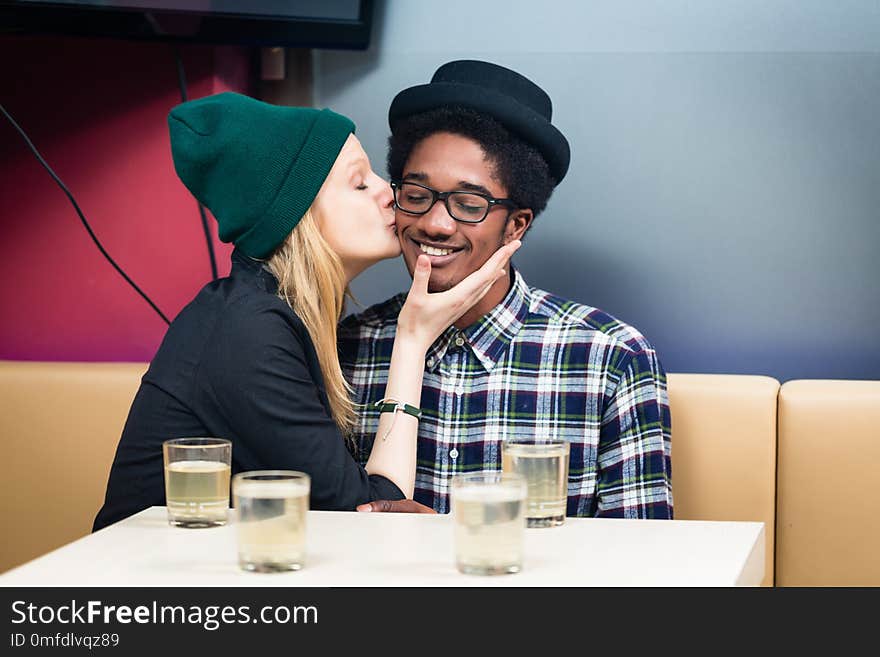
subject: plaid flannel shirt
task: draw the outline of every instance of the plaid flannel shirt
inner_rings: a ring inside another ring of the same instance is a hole
[[[450,478],[459,473],[501,470],[500,445],[504,439],[516,437],[565,438],[570,444],[567,515],[642,518],[672,518],[671,465],[671,424],[664,371],[652,346],[638,331],[606,313],[527,286],[514,267],[514,283],[503,301],[477,322],[461,331],[451,326],[433,343],[426,356],[418,435],[417,466],[414,499],[444,514],[449,511]],[[361,412],[355,430],[358,460],[366,464],[378,424],[378,411],[371,405],[383,397],[389,367],[397,318],[406,296],[402,293],[355,316],[348,316],[339,326],[340,361],[357,403],[369,405]]]

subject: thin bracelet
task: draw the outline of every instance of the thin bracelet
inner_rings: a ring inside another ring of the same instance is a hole
[[[379,410],[379,414],[386,412],[403,412],[412,416],[419,420],[422,415],[422,411],[417,407],[401,402],[393,398],[382,398],[374,404]]]
[[[383,436],[381,441],[385,442],[393,429],[398,412],[405,413],[414,417],[418,420],[422,414],[421,410],[417,407],[404,403],[392,398],[384,398],[373,404],[378,408],[380,413],[391,412],[395,414],[389,427]]]

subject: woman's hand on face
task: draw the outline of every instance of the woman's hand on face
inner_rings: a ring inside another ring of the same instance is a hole
[[[412,285],[398,319],[398,334],[410,335],[419,341],[426,348],[447,328],[462,316],[484,296],[496,281],[507,273],[506,268],[508,261],[521,244],[520,240],[514,240],[498,249],[480,268],[445,292],[428,293],[428,284],[431,273],[430,259],[425,255],[420,255],[415,266]]]

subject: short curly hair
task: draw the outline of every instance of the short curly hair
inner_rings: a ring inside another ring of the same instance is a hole
[[[491,116],[463,106],[452,105],[441,107],[399,119],[392,126],[387,159],[388,172],[392,179],[401,179],[405,165],[415,147],[424,139],[439,132],[447,132],[475,140],[481,147],[494,168],[495,175],[508,191],[508,196],[519,208],[531,209],[535,217],[544,209],[558,181],[553,178],[547,163],[537,150],[506,129],[501,123]]]

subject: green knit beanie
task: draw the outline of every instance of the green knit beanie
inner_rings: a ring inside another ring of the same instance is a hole
[[[217,221],[221,241],[233,243],[247,255],[261,259],[267,257],[280,245],[310,207],[348,137],[356,128],[351,120],[327,109],[275,106],[243,95],[227,92],[183,103],[173,108],[168,117],[173,161],[178,176],[197,199],[212,212]]]

